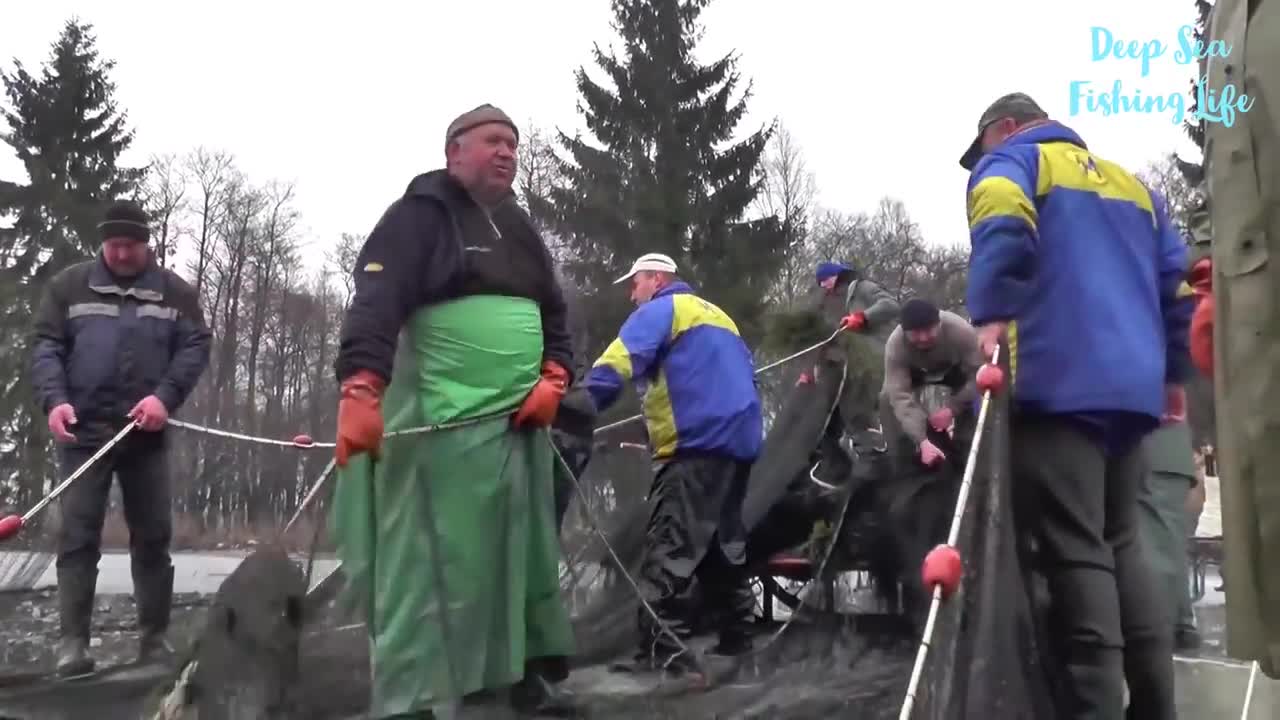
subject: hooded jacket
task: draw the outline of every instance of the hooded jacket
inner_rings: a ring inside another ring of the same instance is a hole
[[[977,163],[968,183],[968,212],[972,250],[966,303],[975,327],[993,321],[1009,321],[1008,348],[1015,402],[1020,409],[1051,414],[1118,413],[1159,418],[1164,408],[1164,384],[1184,382],[1189,376],[1188,329],[1194,298],[1184,279],[1187,263],[1186,245],[1170,221],[1164,200],[1123,168],[1090,152],[1078,134],[1055,121],[1016,132]]]
[[[402,197],[391,203],[367,239],[352,270],[355,292],[341,330],[335,373],[339,383],[359,370],[369,370],[389,382],[400,333],[406,320],[420,307],[473,295],[498,295],[527,298],[540,304],[545,360],[555,362],[573,374],[573,350],[566,323],[566,304],[550,253],[536,228],[511,194],[488,214],[446,170],[437,170],[414,177]]]

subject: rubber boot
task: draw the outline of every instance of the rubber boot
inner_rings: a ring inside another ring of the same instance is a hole
[[[847,439],[847,446],[854,453],[859,456],[870,454],[882,454],[888,452],[888,445],[887,441],[882,433],[868,429],[853,432]]]
[[[1066,683],[1064,703],[1061,707],[1060,718],[1064,720],[1123,720],[1125,716],[1124,704],[1125,680],[1119,650],[1113,652],[1115,657],[1096,664],[1068,664],[1064,666]]]
[[[97,574],[97,568],[69,567],[57,567],[57,576],[60,623],[60,637],[56,660],[56,673],[64,677],[91,673],[94,669],[94,661],[88,652]]]
[[[145,571],[135,568],[133,574],[135,603],[137,612],[139,635],[138,663],[170,663],[177,654],[168,641],[167,634],[171,613],[174,571],[172,565],[158,569]]]
[[[1128,682],[1130,701],[1126,717],[1130,720],[1176,720],[1175,681],[1171,642],[1172,638],[1162,635],[1159,639],[1127,638],[1124,653],[1124,674]]]
[[[750,651],[753,644],[750,630],[754,623],[755,597],[750,585],[744,577],[736,582],[725,595],[725,607],[716,608],[722,612],[717,644],[712,648],[711,653],[718,655],[736,656]]]

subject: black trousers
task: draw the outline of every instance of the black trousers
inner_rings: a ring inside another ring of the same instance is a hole
[[[647,527],[645,553],[638,579],[642,596],[669,630],[682,638],[691,636],[697,627],[692,613],[702,610],[715,614],[722,644],[741,631],[755,609],[746,571],[746,532],[740,515],[751,464],[720,456],[698,455],[669,460],[657,473],[651,494],[655,501]],[[679,648],[643,606],[639,609],[640,655],[658,657],[676,652]],[[691,592],[695,577],[701,590],[701,603],[697,603]]]
[[[1067,417],[1015,415],[1010,428],[1015,518],[1020,530],[1036,540],[1039,566],[1047,579],[1050,593],[1049,640],[1063,670],[1058,705],[1061,719],[1118,720],[1125,717],[1123,698],[1126,679],[1131,697],[1127,718],[1170,720],[1175,717],[1173,687],[1171,603],[1160,593],[1144,559],[1138,536],[1138,492],[1148,470],[1142,442],[1120,454],[1108,456],[1100,442]]]
[[[120,485],[125,519],[129,529],[131,562],[136,577],[141,573],[162,573],[169,568],[172,527],[169,459],[166,436],[136,430],[113,448],[60,496],[61,524],[59,532],[57,566],[61,569],[90,571],[96,568],[100,558],[101,539],[112,479],[117,477]],[[60,446],[59,457],[61,476],[66,478],[92,456],[101,444]]]
[[[556,447],[573,477],[567,477],[564,472],[555,473],[554,490],[554,498],[557,532],[562,531],[564,518],[576,492],[574,485],[575,479],[580,482],[592,455],[592,445],[589,437],[585,440],[554,430],[552,436]]]

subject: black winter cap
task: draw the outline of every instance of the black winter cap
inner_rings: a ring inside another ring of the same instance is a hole
[[[144,243],[149,242],[150,231],[149,224],[149,219],[145,211],[136,203],[126,200],[120,200],[112,204],[106,211],[103,222],[99,223],[98,227],[103,241],[115,237],[128,237]]]
[[[914,298],[905,302],[900,311],[900,322],[904,331],[921,330],[935,326],[940,321],[940,311],[934,304],[922,299]]]

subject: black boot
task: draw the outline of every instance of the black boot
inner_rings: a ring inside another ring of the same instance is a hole
[[[1130,693],[1129,707],[1126,717],[1132,720],[1176,720],[1175,697],[1175,683],[1171,639],[1163,635],[1158,638],[1126,638],[1124,654],[1124,673],[1127,680]]]
[[[1112,658],[1108,657],[1105,662],[1089,664],[1065,664],[1064,702],[1061,706],[1060,717],[1064,720],[1124,720],[1124,708],[1125,678],[1118,649]]]
[[[756,602],[752,587],[744,578],[735,583],[725,594],[725,606],[718,609],[722,612],[717,645],[712,648],[712,654],[734,656],[749,652],[752,647],[751,628],[754,622]]]
[[[97,568],[71,567],[57,567],[58,594],[60,617],[60,638],[56,661],[56,673],[64,677],[91,673],[94,668],[94,661],[88,652],[97,574]]]
[[[137,611],[139,634],[138,663],[154,662],[167,663],[174,659],[175,653],[166,636],[170,620],[172,602],[174,569],[170,565],[156,569],[145,570],[135,567],[133,572],[135,604]]]

